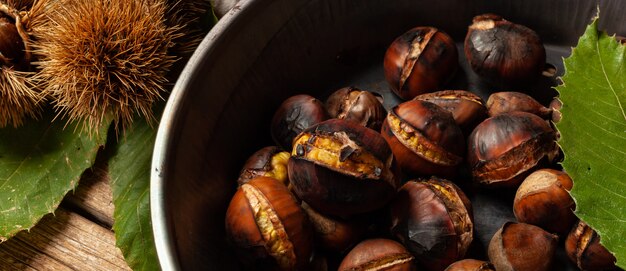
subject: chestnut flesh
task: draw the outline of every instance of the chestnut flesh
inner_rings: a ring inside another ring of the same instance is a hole
[[[490,263],[486,261],[484,261],[473,259],[464,259],[454,263],[447,267],[444,271],[495,271],[495,270],[494,266]]]
[[[379,133],[375,131],[355,123],[337,119],[332,119],[320,123],[304,131],[295,138],[291,157],[288,163],[288,172],[291,184],[296,195],[316,210],[323,214],[341,216],[346,216],[373,211],[382,207],[394,196],[398,183],[396,172],[393,166],[393,155],[387,143]]]
[[[457,124],[462,130],[465,135],[469,135],[476,125],[483,121],[487,116],[487,110],[484,101],[477,95],[471,92],[463,90],[444,90],[420,95],[414,98],[416,99],[426,101],[433,103],[452,113],[454,119]]]
[[[468,138],[468,148],[467,159],[475,183],[488,187],[495,188],[505,187],[510,188],[517,188],[527,175],[542,164],[551,163],[559,157],[559,148],[556,142],[557,138],[557,133],[546,121],[533,114],[525,112],[511,112],[498,115],[487,119],[477,126]]]
[[[546,54],[542,41],[535,31],[523,25],[510,22],[497,15],[491,14],[483,14],[473,18],[473,23],[469,26],[464,45],[464,53],[473,71],[487,81],[502,87],[510,87],[516,85],[522,85],[533,81],[540,77],[545,66]]]
[[[450,79],[458,68],[458,53],[455,43],[452,38],[442,31],[433,27],[416,27],[399,36],[388,48],[384,58],[384,75],[393,92],[403,99],[407,100],[411,99],[420,94],[440,90],[445,83]]]
[[[437,175],[444,177],[454,177],[463,158],[465,141],[461,130],[455,122],[451,113],[432,103],[419,100],[412,100],[400,104],[390,110],[383,125],[381,134],[389,144],[398,163],[404,173],[415,176]]]
[[[279,106],[272,119],[270,132],[274,142],[284,150],[289,151],[292,149],[292,141],[299,133],[313,125],[328,119],[329,117],[323,103],[314,97],[304,94],[300,94],[288,98]]]
[[[268,146],[257,151],[248,158],[240,172],[240,175],[237,181],[239,186],[248,182],[252,179],[260,176],[271,177],[281,181],[283,184],[288,185],[287,167],[287,162],[290,156],[289,152],[282,151],[278,146]]]
[[[232,199],[226,213],[225,225],[228,238],[235,247],[244,265],[248,265],[258,270],[287,270],[304,269],[309,263],[313,250],[313,233],[312,228],[305,213],[288,189],[278,180],[267,177],[258,177],[239,187]]]
[[[414,258],[405,247],[395,241],[387,239],[369,239],[361,242],[352,249],[345,257],[342,261],[338,269],[339,271],[356,270],[377,270],[410,271],[416,270]]]
[[[463,258],[473,239],[473,222],[471,205],[468,199],[462,191],[450,181],[432,177],[428,179],[407,181],[401,188],[391,205],[391,232],[397,238],[415,255],[419,265],[424,267],[428,270],[443,270],[454,262]]]
[[[382,123],[387,113],[382,103],[382,96],[371,92],[352,87],[346,87],[338,90],[329,96],[325,104],[330,117],[355,122],[371,129],[378,131],[380,130]]]
[[[530,96],[526,94],[518,92],[498,92],[490,95],[486,105],[488,110],[489,116],[493,116],[504,113],[518,111],[522,111],[535,114],[544,119],[556,122],[560,121],[561,115],[558,110],[560,107],[560,102],[557,98],[551,103],[550,108],[544,106]]]
[[[491,240],[488,247],[488,255],[491,262],[497,270],[532,271],[549,271],[552,266],[554,255],[556,251],[558,243],[558,237],[545,231],[537,226],[523,223],[506,222],[494,235]]]
[[[604,247],[600,242],[600,237],[595,230],[582,221],[579,221],[571,230],[565,242],[565,249],[569,259],[573,262],[582,270],[620,270],[615,266],[616,260],[615,256]]]

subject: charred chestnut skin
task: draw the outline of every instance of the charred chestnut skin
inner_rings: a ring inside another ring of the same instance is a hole
[[[465,141],[461,130],[455,122],[451,113],[432,103],[419,100],[412,100],[400,104],[390,110],[383,124],[381,133],[391,148],[398,164],[404,173],[413,176],[424,176],[435,175],[449,178],[456,176],[457,168],[463,159]],[[405,139],[407,135],[406,131],[411,131],[412,137],[418,137],[418,147],[409,144],[410,140]],[[393,122],[399,122],[399,126]]]
[[[576,221],[576,217],[573,212],[575,208],[575,203],[569,192],[573,185],[571,178],[564,172],[552,169],[540,169],[530,174],[522,183],[518,189],[514,199],[513,210],[517,221],[538,226],[549,232],[565,236]]]
[[[473,224],[472,209],[470,201],[458,187],[448,180],[432,177],[427,179],[410,180],[401,187],[396,197],[390,206],[391,212],[391,233],[413,253],[419,265],[428,270],[443,270],[454,262],[463,258],[473,238]]]
[[[557,98],[551,103],[550,108],[544,106],[532,97],[526,94],[519,92],[498,92],[490,95],[486,105],[488,110],[489,116],[493,116],[504,113],[519,111],[531,113],[536,115],[544,119],[556,122],[560,121],[561,115],[556,107],[560,107],[560,102]]]
[[[325,105],[330,117],[354,122],[374,130],[379,131],[385,118],[387,113],[382,103],[382,96],[371,92],[354,87],[344,87],[332,93],[326,101]]]
[[[369,173],[351,171],[347,169],[338,168],[306,158],[313,148],[309,145],[299,144],[295,145],[288,163],[288,172],[291,184],[296,195],[316,210],[323,214],[345,217],[379,209],[389,202],[395,194],[398,184],[397,171],[394,165],[393,155],[386,142],[378,132],[355,123],[337,119],[331,119],[313,126],[303,132],[295,141],[306,136],[310,136],[307,143],[313,139],[326,137],[344,141],[338,158],[343,162],[348,161],[355,155],[367,154],[381,164]]]
[[[288,98],[279,106],[272,119],[270,130],[272,138],[276,144],[285,150],[290,151],[292,148],[292,141],[299,133],[313,125],[323,121],[329,119],[328,113],[327,113],[323,103],[319,100],[309,95],[304,94],[300,94]]]
[[[454,263],[447,267],[444,271],[495,271],[495,269],[491,263],[484,261],[473,259],[464,259]]]
[[[544,120],[533,114],[525,112],[511,112],[498,115],[487,119],[477,126],[468,138],[468,145],[467,160],[475,183],[490,188],[517,188],[527,175],[535,169],[545,163],[551,163],[558,158],[559,148],[556,143],[557,137],[556,131]]]
[[[558,245],[558,237],[545,231],[537,226],[523,223],[506,222],[494,235],[489,243],[488,254],[490,261],[495,267],[496,270],[535,271],[549,271],[552,266],[554,255]]]
[[[233,197],[226,212],[225,226],[228,239],[235,248],[244,265],[253,267],[257,270],[287,270],[304,269],[308,264],[313,251],[313,231],[306,215],[294,197],[280,181],[267,177],[257,177],[239,188]],[[274,255],[270,252],[274,246],[285,248],[285,252]],[[267,227],[269,223],[273,227]]]
[[[600,237],[594,229],[582,221],[578,221],[574,227],[571,230],[565,242],[565,249],[569,259],[577,265],[582,270],[618,270],[615,264],[616,260],[615,256],[604,247],[600,242]]]
[[[464,43],[464,53],[473,71],[487,81],[502,87],[510,87],[515,85],[526,84],[535,80],[540,76],[545,66],[546,54],[542,41],[535,31],[525,26],[508,21],[495,14],[483,14],[473,18],[473,23],[469,27]]]
[[[387,50],[384,59],[384,69],[385,77],[393,92],[403,99],[408,100],[413,98],[417,95],[438,90],[450,79],[458,68],[458,53],[455,43],[450,36],[436,28],[432,27],[416,27],[406,32],[394,40]]]
[[[464,135],[469,135],[476,125],[483,121],[487,116],[487,109],[483,100],[475,94],[471,92],[463,90],[445,90],[419,95],[414,99],[430,102],[435,104],[450,112],[458,126],[462,129]]]
[[[278,146],[267,146],[257,151],[250,156],[243,166],[238,179],[237,182],[239,186],[244,184],[257,177],[261,176],[272,177],[282,182],[283,184],[288,185],[287,166],[287,162],[290,154],[281,150]]]
[[[339,271],[356,270],[377,270],[410,271],[415,271],[416,269],[414,258],[406,248],[394,240],[380,239],[370,239],[362,241],[351,250],[342,261],[338,269]]]

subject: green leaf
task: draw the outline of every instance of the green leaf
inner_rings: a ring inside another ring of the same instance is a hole
[[[99,148],[104,144],[108,123],[100,129],[98,136],[94,136],[78,133],[75,124],[66,124],[61,121],[52,122],[53,113],[49,113],[40,121],[31,120],[19,128],[6,128],[0,129],[0,242],[6,240],[22,230],[29,229],[33,226],[45,215],[54,211],[67,192],[75,188],[83,172],[92,166]]]
[[[565,153],[564,167],[574,180],[574,186],[571,192],[577,204],[576,215],[599,233],[603,245],[616,255],[618,266],[626,269],[626,202],[626,46],[620,44],[612,37],[597,29],[598,21],[596,17],[580,38],[578,44],[572,51],[572,55],[564,60],[565,74],[562,79],[563,84],[557,87],[563,104],[562,111],[562,121],[556,125],[561,133],[560,143]]]
[[[109,168],[113,197],[113,202],[115,206],[114,217],[115,222],[113,226],[116,237],[116,245],[121,249],[126,261],[133,270],[156,270],[160,268],[156,253],[150,216],[149,188],[150,184],[150,172],[152,152],[156,136],[156,128],[149,125],[145,120],[136,118],[130,130],[126,131],[125,137],[120,140],[116,147],[116,152],[109,162]]]

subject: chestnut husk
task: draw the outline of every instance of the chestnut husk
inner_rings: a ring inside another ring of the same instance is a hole
[[[239,188],[233,197],[226,212],[225,226],[228,240],[235,247],[236,251],[244,266],[253,267],[257,270],[287,270],[304,269],[309,263],[313,250],[313,231],[306,215],[294,197],[280,181],[267,177],[257,177]],[[284,249],[277,252],[275,256],[270,253],[272,246],[277,246]],[[264,228],[270,232],[263,233],[262,225],[271,224],[271,229]],[[280,240],[270,240],[273,238],[280,238]]]
[[[524,223],[506,222],[494,235],[491,240],[488,247],[488,255],[491,263],[495,266],[496,270],[535,271],[546,271],[551,270],[555,253],[558,245],[558,237],[536,226]]]
[[[288,158],[290,154],[281,150],[278,146],[267,146],[257,151],[250,156],[242,168],[237,182],[239,186],[244,184],[257,177],[262,176],[275,178],[288,186],[287,165]]]
[[[388,239],[377,238],[365,240],[356,245],[343,259],[338,269],[339,271],[358,270],[382,270],[405,271],[415,271],[416,267],[414,258],[408,250],[398,242]]]
[[[390,110],[382,128],[381,134],[389,144],[399,165],[403,172],[412,176],[424,176],[435,175],[450,178],[456,176],[458,167],[463,160],[465,144],[463,133],[455,122],[451,113],[432,103],[419,100],[412,100],[400,104]],[[410,146],[406,137],[418,139],[417,146]],[[399,126],[393,123],[399,121]]]
[[[418,264],[429,270],[443,270],[454,262],[463,258],[473,239],[473,220],[471,203],[459,187],[447,180],[431,177],[430,179],[416,180],[410,180],[401,187],[390,207],[391,211],[391,233],[407,247],[416,257]]]
[[[497,92],[490,95],[487,101],[486,106],[488,110],[489,116],[494,116],[499,114],[517,111],[521,111],[534,114],[544,119],[556,122],[560,121],[561,115],[558,109],[560,108],[560,101],[557,99],[553,100],[549,108],[544,106],[532,97],[526,94],[519,92]]]
[[[292,141],[299,133],[313,125],[330,118],[325,108],[323,103],[319,100],[309,95],[303,94],[299,94],[288,98],[279,106],[272,119],[270,130],[272,138],[277,145],[287,151],[292,150]]]
[[[615,256],[600,243],[600,237],[597,232],[584,222],[579,220],[571,230],[565,242],[565,248],[568,258],[578,266],[582,270],[618,270],[615,264],[616,260]]]
[[[464,43],[464,52],[472,70],[482,78],[491,83],[504,88],[509,88],[513,86],[527,85],[540,77],[545,66],[546,54],[542,41],[535,31],[523,25],[510,22],[495,14],[483,14],[473,18],[473,23],[469,27]]]
[[[330,117],[354,122],[374,130],[379,131],[385,118],[387,113],[382,103],[382,97],[378,94],[360,89],[355,87],[344,87],[334,92],[327,98],[325,105]]]
[[[392,153],[387,143],[380,134],[375,131],[355,123],[337,119],[331,119],[304,130],[293,142],[308,138],[305,143],[295,145],[288,163],[288,174],[294,191],[297,196],[322,214],[346,217],[351,215],[373,211],[382,207],[393,198],[398,186],[398,180]],[[337,155],[332,162],[337,165],[330,165],[307,157],[315,148],[316,140],[325,140],[325,139],[337,141],[341,146]],[[378,165],[366,165],[371,172],[361,172],[348,168],[341,168],[347,166],[353,157],[360,157],[366,155],[372,158]]]
[[[384,75],[393,92],[403,99],[407,100],[411,99],[420,94],[440,90],[447,81],[452,77],[459,66],[457,49],[454,40],[444,32],[434,27],[416,27],[406,32],[394,40],[387,50],[384,59]]]
[[[473,259],[465,259],[455,262],[446,268],[444,271],[495,271],[494,267],[490,262]]]
[[[415,99],[430,102],[435,104],[452,113],[453,118],[457,124],[462,130],[464,135],[469,135],[476,125],[483,121],[487,116],[487,109],[483,100],[477,95],[471,92],[463,90],[445,90],[423,94],[416,96]]]
[[[511,112],[498,115],[487,119],[477,126],[468,138],[468,145],[467,160],[475,183],[489,188],[516,188],[530,172],[544,164],[549,164],[555,161],[559,156],[559,148],[557,142],[557,133],[548,122],[533,114],[525,112]]]

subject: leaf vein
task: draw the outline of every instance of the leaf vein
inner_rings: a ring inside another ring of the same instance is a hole
[[[597,53],[598,51],[598,57],[600,62],[600,66],[602,70],[602,72],[609,87],[616,100],[623,117],[626,123],[626,113],[616,92],[607,74],[605,69],[605,65],[601,55],[599,52],[601,51],[599,44],[599,40],[595,42]]]

